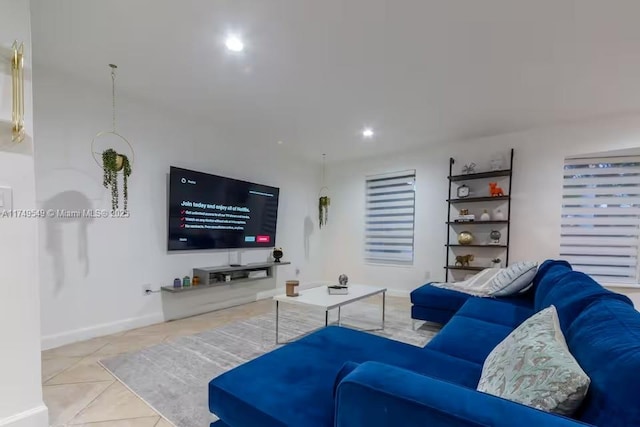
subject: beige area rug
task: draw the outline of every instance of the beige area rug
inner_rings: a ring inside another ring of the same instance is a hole
[[[241,364],[279,347],[275,343],[275,312],[234,322],[196,335],[177,338],[173,341],[103,360],[101,364],[142,399],[178,427],[205,427],[217,419],[208,410],[208,384],[211,379]],[[387,307],[385,329],[373,333],[395,340],[422,347],[437,333],[437,328],[424,325],[414,332],[408,308]],[[324,325],[324,311],[311,311],[304,307],[280,304],[280,340],[292,340]],[[379,328],[381,319],[380,306],[367,302],[356,302],[342,308],[342,325],[361,329]],[[329,319],[335,321],[336,313]]]

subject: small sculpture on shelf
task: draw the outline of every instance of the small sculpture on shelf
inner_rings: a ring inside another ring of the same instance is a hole
[[[493,197],[504,196],[504,192],[502,188],[495,182],[490,182],[489,185],[490,196]]]
[[[503,221],[505,220],[505,216],[501,209],[497,209],[494,213],[493,218],[493,220],[498,221]]]
[[[484,210],[480,217],[480,221],[490,221],[490,216],[487,210],[488,209],[484,209]]]
[[[345,274],[341,274],[338,279],[338,285],[328,285],[327,289],[329,294],[334,295],[343,295],[348,294],[348,276]]]
[[[470,266],[470,262],[474,260],[474,255],[470,254],[466,254],[468,255],[460,255],[456,256],[456,259],[455,266],[465,267],[469,267]]]
[[[469,214],[469,210],[467,209],[460,209],[459,212],[458,217],[453,221],[458,222],[470,222],[475,221],[475,215],[473,214]]]
[[[491,267],[494,268],[500,268],[501,266],[501,259],[497,257],[491,260]]]
[[[475,170],[476,164],[472,162],[468,164],[465,164],[463,168],[462,169],[462,173],[465,174],[471,174],[475,173]]]
[[[281,261],[279,260],[283,257],[283,253],[282,248],[274,248],[272,254],[275,263],[280,263]]]
[[[472,233],[468,231],[461,231],[458,236],[458,240],[459,244],[464,245],[469,245],[473,243],[474,237]]]
[[[500,244],[501,232],[497,230],[492,230],[489,235],[492,240],[491,240],[490,244],[493,245],[498,245]]]

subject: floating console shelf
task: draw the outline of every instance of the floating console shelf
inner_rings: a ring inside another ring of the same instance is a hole
[[[176,288],[171,286],[162,287],[160,290],[171,293],[178,293],[221,286],[267,279],[273,277],[273,268],[279,266],[292,264],[289,262],[270,262],[266,263],[252,263],[240,266],[221,266],[197,268],[193,268],[193,276],[200,277],[201,284],[194,286]],[[266,273],[257,277],[251,277],[251,273],[255,273],[264,272]],[[228,275],[229,280],[225,280]]]

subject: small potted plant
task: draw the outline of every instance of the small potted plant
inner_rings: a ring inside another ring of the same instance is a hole
[[[501,259],[496,257],[491,260],[491,267],[494,268],[500,268],[501,266]]]
[[[127,156],[119,153],[112,149],[107,149],[102,153],[103,177],[103,184],[105,188],[111,188],[112,210],[118,209],[119,205],[118,178],[118,173],[122,170],[123,178],[123,205],[124,211],[127,211],[128,201],[128,179],[131,174],[132,170],[130,162]]]

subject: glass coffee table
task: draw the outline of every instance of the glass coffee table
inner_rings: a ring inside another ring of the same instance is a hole
[[[285,303],[319,308],[325,311],[325,328],[329,323],[329,311],[336,308],[338,309],[338,316],[337,325],[341,326],[341,307],[348,304],[382,293],[381,329],[384,329],[385,317],[386,288],[368,285],[350,284],[348,287],[348,294],[344,295],[332,295],[328,293],[326,285],[299,291],[297,297],[290,297],[285,294],[278,295],[274,297],[276,304],[275,335],[275,340],[276,344],[281,344],[285,342],[279,342],[279,307],[280,303]]]

